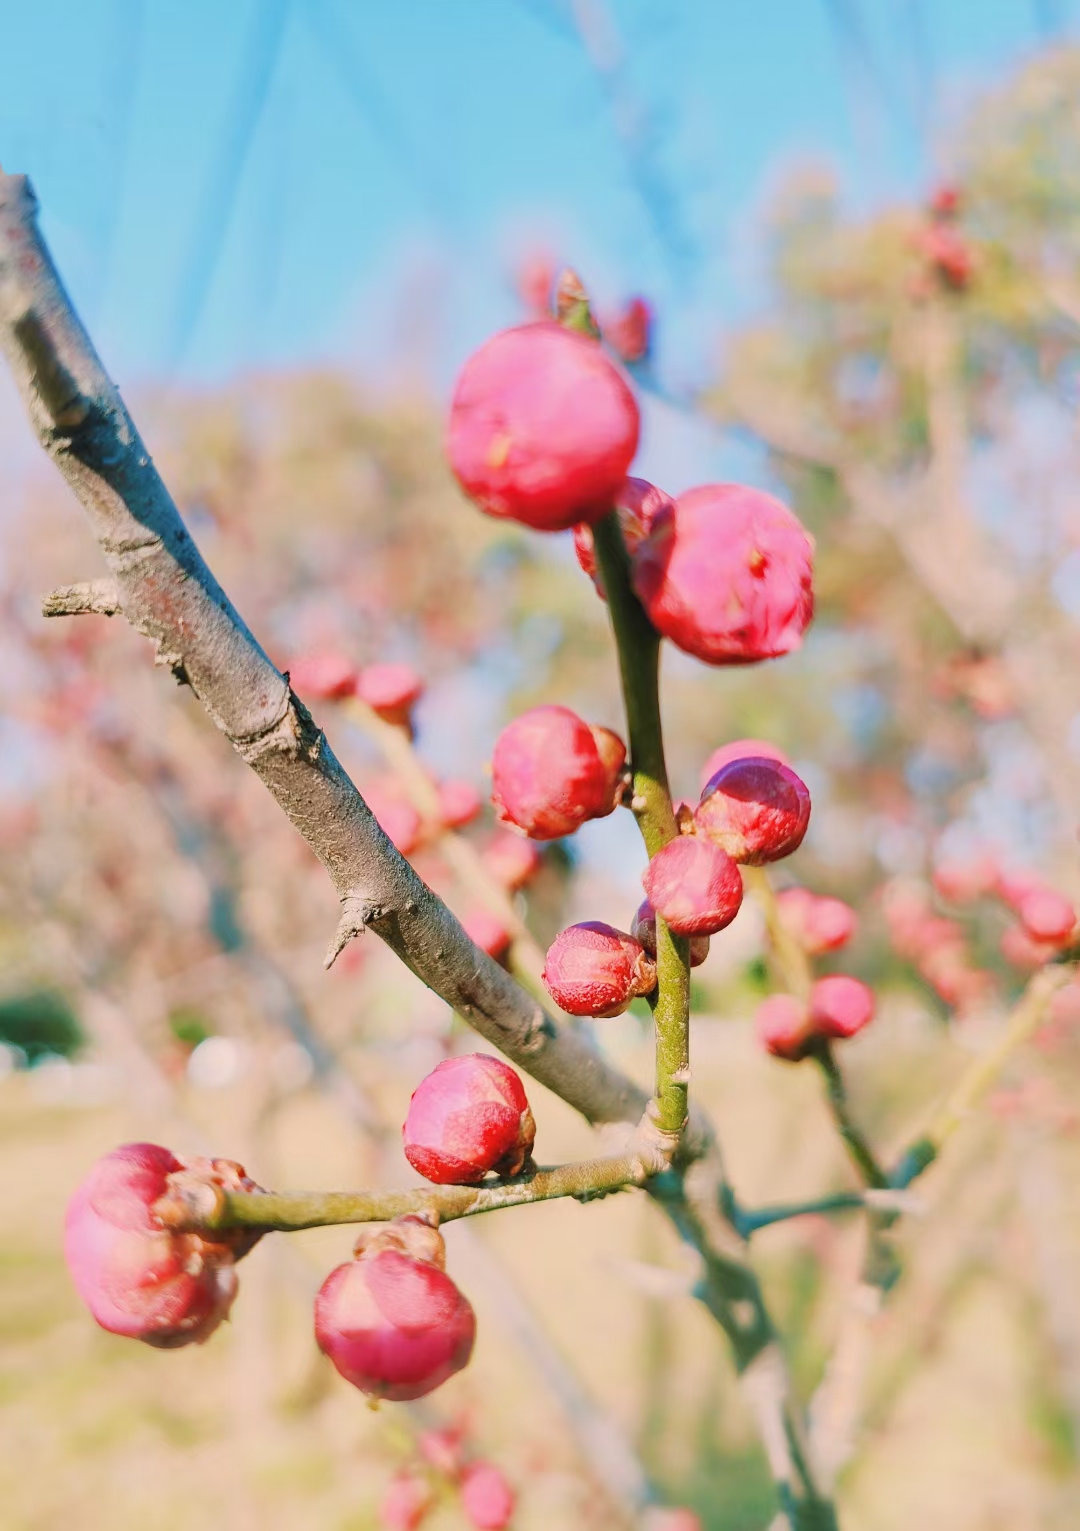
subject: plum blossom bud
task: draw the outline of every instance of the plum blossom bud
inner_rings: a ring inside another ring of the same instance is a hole
[[[932,876],[933,886],[940,897],[950,903],[961,904],[972,902],[994,891],[997,883],[999,871],[996,858],[988,851],[966,858],[940,861],[935,867]]]
[[[337,1267],[325,1280],[315,1300],[316,1341],[344,1379],[371,1396],[400,1402],[422,1397],[469,1363],[475,1339],[475,1316],[471,1306],[444,1271],[445,1249],[440,1234],[417,1218],[407,1217],[394,1221],[378,1234],[361,1234],[354,1259]]]
[[[714,935],[733,920],[742,902],[743,886],[738,867],[720,847],[695,835],[678,837],[662,848],[651,860],[642,880],[649,902],[677,936]]]
[[[805,1057],[815,1035],[808,1007],[789,993],[776,993],[766,998],[759,1006],[755,1016],[755,1032],[764,1049],[775,1057],[788,1061],[798,1061]]]
[[[425,690],[423,679],[413,667],[407,664],[387,662],[365,666],[357,676],[354,689],[355,695],[386,721],[397,724],[407,724],[410,720],[412,709]]]
[[[450,829],[462,828],[477,818],[483,810],[483,797],[471,782],[460,779],[448,779],[438,784],[439,819],[443,828]]]
[[[548,949],[542,979],[557,1004],[570,1014],[608,1019],[623,1012],[634,997],[651,992],[656,983],[655,965],[638,940],[600,921],[572,925],[563,930]]]
[[[650,355],[654,317],[652,307],[646,299],[640,296],[634,296],[627,301],[621,310],[602,325],[603,338],[620,359],[630,366],[644,360]]]
[[[531,1152],[535,1137],[535,1124],[521,1080],[511,1066],[488,1054],[470,1054],[444,1060],[422,1081],[412,1095],[403,1131],[404,1152],[413,1168],[436,1184],[478,1184],[490,1170],[507,1177],[519,1173]]]
[[[490,956],[497,959],[503,957],[514,938],[500,918],[484,908],[475,907],[464,914],[461,919],[462,927],[476,945]]]
[[[612,813],[622,795],[625,746],[609,729],[591,728],[568,708],[546,704],[532,709],[511,722],[497,738],[492,763],[492,798],[499,818],[520,828],[533,839],[552,839],[573,833],[585,821]]]
[[[1000,939],[1000,948],[1003,958],[1012,965],[1032,972],[1055,958],[1060,948],[1056,942],[1037,941],[1022,924],[1007,927]]]
[[[629,387],[596,341],[549,320],[500,331],[472,354],[459,376],[452,399],[447,441],[449,463],[466,494],[488,515],[515,520],[540,531],[556,531],[606,515],[636,452],[639,433],[639,410]]]
[[[632,557],[650,530],[661,510],[670,512],[674,504],[670,496],[646,480],[627,476],[612,501],[627,550]],[[597,568],[592,527],[584,522],[574,528],[574,547],[579,565],[592,580],[598,594],[605,599]]]
[[[289,665],[289,676],[291,689],[303,698],[314,700],[338,700],[353,694],[358,674],[357,667],[346,657],[332,650],[320,650],[295,658]]]
[[[363,796],[382,829],[402,855],[408,857],[418,849],[424,838],[424,828],[420,814],[408,798],[399,783],[392,777],[381,777],[364,787]]]
[[[812,565],[813,542],[795,516],[779,501],[754,489],[738,485],[716,484],[695,488],[678,497],[672,511],[660,514],[632,560],[632,582],[654,627],[678,647],[711,665],[751,663],[783,655],[798,647],[813,615]]]
[[[461,1499],[465,1515],[476,1531],[504,1531],[510,1524],[515,1504],[515,1496],[501,1471],[492,1464],[478,1460],[466,1468],[461,1481]]]
[[[1053,889],[1038,887],[1025,894],[1018,902],[1017,912],[1024,929],[1034,940],[1055,945],[1068,943],[1076,924],[1076,911],[1071,902]]]
[[[784,924],[804,951],[813,956],[836,950],[846,944],[854,932],[857,921],[855,910],[839,899],[817,895],[804,888],[793,887],[781,891],[777,896],[777,904]]]
[[[69,1202],[65,1223],[65,1259],[77,1290],[100,1326],[112,1333],[137,1338],[161,1349],[203,1342],[226,1317],[238,1290],[234,1262],[253,1245],[251,1234],[214,1236],[170,1231],[160,1211],[179,1180],[211,1189],[255,1189],[241,1167],[225,1160],[184,1159],[155,1144],[126,1144],[98,1160]]]
[[[810,997],[811,1024],[816,1033],[828,1038],[845,1039],[854,1036],[872,1020],[875,1012],[875,1001],[873,993],[865,983],[846,975],[831,975],[818,980],[813,986]]]
[[[508,891],[516,891],[526,885],[538,871],[542,863],[540,854],[532,843],[516,834],[500,830],[488,842],[481,854],[481,860],[488,873]]]
[[[422,1478],[406,1469],[395,1474],[389,1483],[379,1506],[379,1519],[386,1531],[416,1531],[426,1516],[433,1501],[429,1486]]]
[[[735,760],[721,767],[707,784],[694,815],[695,829],[725,850],[736,862],[757,865],[781,859],[795,851],[804,838],[809,821],[811,805],[808,788],[791,768],[777,761],[759,757]]]
[[[700,774],[700,785],[702,793],[712,778],[725,766],[736,760],[755,758],[777,761],[786,766],[790,766],[790,760],[778,747],[769,742],[756,739],[741,739],[720,747],[709,756]]]
[[[656,916],[653,907],[646,898],[639,906],[634,918],[631,934],[642,946],[649,957],[656,959]],[[692,968],[700,966],[706,959],[709,953],[710,941],[708,936],[701,935],[690,938],[690,964]]]

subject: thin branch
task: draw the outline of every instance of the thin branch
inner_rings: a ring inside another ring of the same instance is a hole
[[[861,1178],[868,1187],[881,1190],[889,1186],[889,1177],[878,1161],[865,1136],[852,1117],[844,1080],[830,1045],[825,1042],[816,1044],[813,1055],[825,1078],[829,1103],[836,1127]]]

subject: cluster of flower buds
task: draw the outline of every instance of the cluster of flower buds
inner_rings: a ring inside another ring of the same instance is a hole
[[[1054,959],[1076,939],[1077,913],[1073,903],[1032,871],[1003,868],[993,854],[984,850],[964,858],[942,859],[933,872],[933,889],[948,905],[967,906],[987,897],[997,899],[1016,919],[1006,928],[1001,937],[1001,953],[1010,964],[1031,971]],[[914,937],[933,929],[930,915],[922,920],[923,930],[901,931],[912,946]],[[955,922],[941,921],[941,925],[960,932]],[[908,897],[912,901],[918,896],[912,892]]]
[[[818,1042],[852,1038],[867,1026],[874,1016],[875,1004],[873,992],[862,981],[850,976],[837,974],[820,978],[813,985],[805,1003],[789,993],[773,994],[759,1006],[756,1017],[756,1033],[767,1052],[786,1061],[799,1061],[810,1053]]]
[[[77,1291],[101,1327],[115,1334],[135,1338],[162,1349],[204,1342],[228,1314],[237,1293],[235,1262],[251,1248],[255,1239],[249,1234],[204,1235],[170,1228],[170,1212],[198,1191],[213,1198],[220,1190],[257,1190],[240,1165],[227,1160],[180,1157],[155,1144],[137,1143],[121,1146],[98,1161],[70,1199],[65,1222],[65,1258]]]
[[[318,701],[341,701],[356,697],[386,721],[405,726],[411,725],[412,711],[425,690],[423,679],[411,665],[398,662],[381,662],[360,668],[346,656],[333,649],[318,649],[297,657],[289,666],[290,683],[296,692],[306,698]]]
[[[458,1497],[465,1518],[476,1531],[504,1531],[510,1524],[515,1506],[515,1495],[505,1476],[496,1465],[480,1459],[466,1460],[461,1428],[423,1431],[418,1438],[419,1462],[398,1472],[390,1482],[380,1505],[380,1521],[387,1531],[415,1531],[442,1500],[449,1496]]]

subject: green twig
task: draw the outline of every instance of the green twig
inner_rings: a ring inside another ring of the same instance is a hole
[[[816,1043],[812,1054],[820,1066],[826,1082],[829,1102],[835,1124],[864,1183],[874,1189],[884,1189],[890,1185],[889,1177],[878,1162],[865,1137],[852,1118],[843,1079],[830,1045],[826,1042]]]

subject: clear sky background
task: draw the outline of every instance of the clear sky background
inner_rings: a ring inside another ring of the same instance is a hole
[[[644,290],[662,313],[660,367],[675,388],[700,375],[723,327],[760,295],[753,216],[773,177],[800,158],[831,161],[856,206],[926,186],[938,171],[931,147],[968,96],[1072,24],[1067,0],[442,0],[0,0],[4,88],[0,101],[0,163],[30,174],[42,201],[44,227],[66,279],[111,370],[123,387],[148,376],[179,382],[219,378],[248,367],[335,357],[377,376],[410,368],[443,388],[465,353],[492,328],[516,316],[509,274],[517,255],[541,242],[576,264],[602,300]]]

